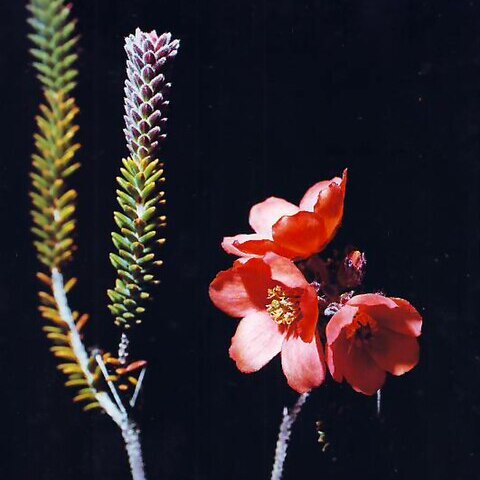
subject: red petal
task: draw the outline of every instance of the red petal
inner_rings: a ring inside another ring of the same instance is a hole
[[[263,256],[269,252],[274,252],[289,258],[290,258],[295,254],[282,248],[271,240],[265,239],[257,239],[253,237],[259,237],[262,235],[256,234],[250,235],[240,235],[237,237],[244,237],[237,240],[234,237],[233,247],[238,251],[242,252],[242,255],[255,256]]]
[[[388,308],[396,308],[397,304],[391,299],[385,296],[378,294],[361,294],[353,297],[346,304],[353,306],[372,307],[379,306],[384,306]]]
[[[319,215],[324,222],[327,238],[327,243],[332,239],[340,225],[343,217],[345,195],[347,179],[347,170],[344,170],[340,183],[337,183],[335,178],[326,189],[322,189],[319,193],[318,200],[314,209],[315,213]]]
[[[321,181],[309,188],[302,199],[300,203],[300,209],[303,210],[313,212],[314,208],[317,203],[320,192],[325,189],[333,182],[339,184],[342,180],[338,177],[333,178],[335,179],[329,180]]]
[[[343,332],[332,345],[327,344],[326,349],[326,358],[328,367],[331,374],[334,379],[338,382],[342,382],[344,378],[345,362],[348,358],[348,353],[349,343],[346,339],[345,335]]]
[[[279,282],[288,287],[293,288],[304,288],[309,285],[304,276],[292,261],[284,257],[271,252],[264,255],[264,262],[270,266],[272,279]]]
[[[352,323],[353,319],[355,315],[358,311],[358,307],[351,306],[349,302],[341,308],[337,313],[335,313],[328,323],[326,327],[326,332],[327,342],[330,346],[336,341],[342,330],[346,326]]]
[[[381,328],[366,345],[366,348],[379,367],[395,375],[401,375],[409,371],[417,365],[419,357],[419,346],[416,338],[410,336],[404,335],[385,329]]]
[[[318,299],[316,291],[312,286],[308,285],[305,289],[300,301],[300,308],[303,316],[296,326],[296,333],[306,342],[310,342],[313,338],[315,333],[318,320]]]
[[[362,347],[357,347],[353,342],[349,342],[349,351],[347,357],[342,359],[344,371],[343,373],[346,380],[354,390],[367,395],[373,395],[382,387],[385,381],[386,374]]]
[[[254,312],[247,316],[239,323],[229,351],[230,356],[236,363],[239,370],[245,373],[250,373],[259,370],[281,351],[284,337],[277,325],[266,312]]]
[[[254,231],[262,234],[267,237],[270,237],[272,232],[272,226],[283,216],[288,215],[292,215],[298,212],[299,208],[291,203],[283,199],[274,197],[271,197],[266,200],[253,206],[250,212],[249,222]]]
[[[322,384],[325,379],[326,370],[325,366],[323,349],[317,334],[313,341],[308,343],[304,342],[298,337],[293,336],[286,339],[282,347],[281,360],[282,358],[282,368],[289,385],[295,390],[300,393],[304,393]]]
[[[292,261],[273,253],[269,253],[264,257],[264,261],[271,267],[271,274],[273,282],[277,281],[290,288],[301,291],[300,304],[300,309],[302,313],[302,317],[296,326],[296,333],[301,336],[304,341],[310,342],[314,335],[318,318],[318,298],[315,290],[306,280],[304,276]]]
[[[262,240],[265,238],[261,235],[257,234],[241,234],[231,237],[224,237],[222,243],[222,247],[227,253],[239,256],[247,256],[248,254],[239,249],[236,245],[246,242],[254,240]]]
[[[418,337],[421,333],[422,325],[422,318],[419,312],[406,300],[399,298],[391,298],[399,307],[392,310],[387,322],[383,322],[383,326],[401,334]]]
[[[397,298],[390,298],[377,294],[364,294],[353,297],[346,305],[357,305],[364,309],[383,327],[404,335],[417,336],[421,335],[422,317],[418,312],[410,303],[405,300]]]
[[[306,258],[321,251],[326,245],[328,241],[324,223],[316,214],[309,212],[302,211],[292,216],[284,216],[273,226],[273,239],[283,251],[288,252],[286,256],[290,258]]]
[[[209,289],[209,294],[212,301],[217,307],[229,315],[235,317],[241,317],[258,310],[263,310],[265,307],[267,290],[272,287],[270,267],[260,259],[252,258],[244,263],[240,262],[235,262],[234,266],[230,269],[219,273],[211,283]]]

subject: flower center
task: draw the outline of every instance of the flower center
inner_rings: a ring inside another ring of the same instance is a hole
[[[353,321],[346,329],[346,333],[347,339],[355,338],[361,340],[368,340],[378,331],[378,327],[377,323],[371,316],[364,312],[358,312],[354,317]]]
[[[266,306],[267,311],[274,321],[279,325],[290,325],[300,316],[299,298],[295,295],[289,295],[278,285],[267,291],[267,299],[271,301]]]

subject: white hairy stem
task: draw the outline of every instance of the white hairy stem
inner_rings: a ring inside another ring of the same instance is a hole
[[[288,446],[291,435],[291,429],[309,395],[308,392],[299,396],[294,406],[289,411],[287,407],[284,407],[282,420],[276,445],[274,464],[272,469],[271,480],[282,480],[284,463],[287,455]]]
[[[381,408],[382,402],[381,393],[381,389],[378,389],[376,393],[376,409],[377,417],[380,417],[381,415]]]
[[[117,406],[121,413],[123,417],[127,416],[127,413],[113,382],[109,378],[109,374],[106,367],[101,354],[95,355],[95,359],[100,368],[106,382],[111,392]]]
[[[94,378],[89,368],[89,356],[85,346],[76,327],[72,312],[69,306],[64,286],[63,274],[56,268],[52,268],[52,289],[61,319],[65,322],[69,330],[70,344],[85,377],[95,394],[96,399],[104,411],[108,414],[121,430],[129,460],[131,473],[133,480],[145,480],[145,477],[139,433],[140,433],[134,421],[129,417],[120,400],[114,385],[110,382],[109,387],[113,388],[112,395],[119,404],[115,403],[106,392],[102,392],[97,390],[94,385]],[[105,367],[100,355],[101,363],[99,368]],[[108,373],[106,370],[101,373]]]
[[[125,444],[129,460],[131,473],[134,480],[146,480],[140,441],[140,431],[132,420],[127,420],[122,427],[122,434]]]
[[[134,408],[135,405],[139,395],[143,382],[146,372],[146,368],[144,367],[141,371],[141,372],[138,378],[137,385],[136,385],[134,393],[129,403],[131,408]]]
[[[127,363],[127,359],[129,355],[128,351],[129,343],[130,343],[127,334],[124,332],[122,332],[121,337],[121,339],[119,343],[118,352],[118,358],[121,364],[123,365]]]

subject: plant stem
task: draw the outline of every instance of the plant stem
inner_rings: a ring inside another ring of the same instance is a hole
[[[300,395],[292,409],[290,410],[286,407],[284,407],[283,414],[283,418],[281,423],[276,446],[274,463],[271,475],[271,480],[282,480],[284,463],[287,455],[288,446],[291,435],[291,429],[299,414],[309,395],[309,392]]]
[[[381,397],[381,389],[378,389],[376,393],[376,409],[377,417],[380,417],[381,415],[382,398]]]
[[[129,355],[128,348],[130,343],[127,334],[124,332],[122,332],[121,337],[118,348],[118,358],[123,366],[125,364],[127,363],[127,359]]]
[[[124,417],[128,415],[113,382],[109,379],[109,375],[101,354],[95,355],[95,359],[100,368],[106,382],[111,392],[113,397],[122,417],[122,422]]]
[[[134,422],[128,419],[121,427],[123,437],[129,460],[130,468],[133,480],[145,480],[144,466],[143,462],[141,445],[140,440],[140,431]]]
[[[57,268],[52,268],[52,291],[62,320],[67,324],[69,331],[71,347],[76,357],[85,377],[89,383],[90,388],[95,391],[95,396],[102,409],[108,414],[121,430],[129,460],[131,473],[133,480],[146,480],[145,476],[141,445],[139,436],[140,432],[135,422],[131,419],[121,403],[117,405],[106,392],[98,391],[94,385],[94,379],[89,367],[89,356],[75,324],[72,312],[69,306],[64,286],[63,276]],[[114,386],[115,397],[119,397]]]

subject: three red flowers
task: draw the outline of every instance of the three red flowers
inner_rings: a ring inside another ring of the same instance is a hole
[[[369,395],[374,394],[384,383],[387,372],[398,376],[412,369],[418,363],[419,349],[417,338],[421,333],[422,319],[417,310],[404,299],[389,298],[377,293],[355,294],[355,289],[361,286],[366,262],[363,254],[358,251],[347,251],[342,258],[322,258],[318,255],[331,242],[342,222],[347,176],[346,170],[343,177],[317,183],[308,189],[298,206],[279,198],[273,197],[253,206],[250,212],[249,222],[255,233],[224,238],[222,245],[225,251],[239,257],[230,269],[220,272],[212,282],[209,290],[210,298],[217,307],[232,317],[241,318],[232,342],[229,352],[240,371],[247,373],[256,372],[280,352],[282,368],[289,385],[299,393],[304,393],[322,384],[326,377],[327,368],[334,379],[339,382],[346,380],[356,391]]]

